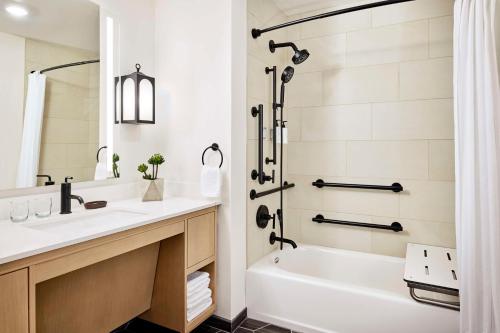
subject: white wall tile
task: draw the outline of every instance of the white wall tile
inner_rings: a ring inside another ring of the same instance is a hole
[[[405,180],[401,182],[404,187],[404,193],[400,195],[401,203],[401,217],[405,218],[429,221],[447,222],[454,223],[454,183],[442,181],[415,181]]]
[[[452,58],[440,58],[431,60],[402,63],[400,71],[401,93],[401,100],[407,100],[445,98],[451,98],[453,95],[453,63]]]
[[[372,23],[374,27],[424,19],[429,18],[450,15],[453,13],[453,0],[420,0],[376,8],[372,9]]]
[[[428,58],[428,45],[429,37],[428,20],[413,22],[388,26],[367,30],[356,31],[347,34],[347,66],[360,66],[424,59]]]
[[[347,105],[326,107],[314,108],[306,108],[302,110],[301,132],[303,141],[320,141],[343,140],[370,140],[372,136],[371,129],[372,125],[371,108],[371,104],[357,104],[353,105]]]
[[[336,176],[341,176],[346,174],[346,143],[341,141],[333,142],[290,142],[288,145],[288,172],[292,174],[309,175],[314,175],[318,174]]]
[[[359,11],[338,16],[299,25],[301,39],[324,36],[336,34],[363,29],[369,28],[371,23],[370,11]]]
[[[429,175],[431,180],[436,180],[453,181],[455,178],[454,171],[455,173],[454,152],[454,140],[434,140],[429,142]]]
[[[300,141],[302,136],[301,137],[302,112],[302,108],[286,108],[284,116],[287,121],[286,125],[288,129],[288,138],[289,142],[296,141]]]
[[[366,177],[396,179],[400,178],[419,179],[428,179],[428,146],[426,141],[352,141],[347,144],[348,175],[352,177]]]
[[[301,41],[296,42],[298,49],[307,49],[310,54],[309,58],[301,64],[295,66],[296,72],[307,72],[318,71],[336,68],[341,68],[345,66],[346,58],[346,34],[338,34],[328,36],[299,40]],[[293,54],[292,50],[288,49],[287,57],[286,60],[290,62]]]
[[[322,95],[323,91],[322,86],[323,82],[322,77],[322,72],[313,72],[311,73],[303,73],[295,74],[291,81],[285,86],[285,107],[293,107],[318,106],[322,105]],[[281,71],[278,74],[278,80],[281,75]]]
[[[445,57],[453,55],[453,16],[446,16],[444,17],[436,18],[430,20],[430,57]]]
[[[395,64],[382,65],[326,71],[323,76],[323,95],[324,105],[332,105],[377,102],[394,101],[398,99],[399,95],[399,80],[398,76],[399,72],[399,65]]]
[[[323,204],[323,191],[311,185],[319,176],[311,176],[297,175],[289,174],[287,179],[290,184],[294,183],[296,187],[287,190],[288,201],[288,207],[296,209],[310,209],[314,210],[317,209],[321,209]]]
[[[453,139],[454,133],[453,99],[439,99],[437,100],[424,100],[403,102],[385,103],[379,103],[373,104],[373,138],[376,140],[403,140],[426,139]]]

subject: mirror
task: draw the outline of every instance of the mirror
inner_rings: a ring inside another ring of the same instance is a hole
[[[68,176],[73,177],[73,182],[91,181],[113,177],[112,166],[113,127],[115,120],[115,79],[118,67],[117,36],[117,22],[91,0],[32,0],[23,2],[0,0],[0,61],[3,67],[0,79],[0,114],[2,118],[0,125],[0,190],[59,184]]]

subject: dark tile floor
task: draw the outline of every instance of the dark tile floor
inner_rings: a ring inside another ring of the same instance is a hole
[[[291,330],[256,320],[247,318],[242,323],[235,331],[235,333],[298,333]],[[111,333],[173,333],[175,332],[141,320],[134,320],[129,323],[114,331]],[[193,333],[229,333],[204,323],[197,328]]]

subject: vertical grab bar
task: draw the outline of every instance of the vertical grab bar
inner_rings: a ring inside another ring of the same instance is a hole
[[[263,149],[264,141],[263,137],[264,131],[264,109],[262,104],[259,104],[258,107],[252,107],[252,117],[258,117],[258,170],[253,170],[251,174],[252,179],[254,180],[258,179],[260,185],[265,184],[266,181],[272,181],[274,184],[274,169],[273,172],[273,176],[267,176],[264,171],[264,159],[263,155],[264,153]]]

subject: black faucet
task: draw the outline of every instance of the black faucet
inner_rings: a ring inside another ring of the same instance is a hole
[[[277,241],[281,241],[284,243],[290,244],[295,250],[297,247],[297,245],[293,240],[284,238],[278,237],[275,232],[272,232],[270,235],[270,244],[272,245]]]
[[[64,183],[61,183],[61,209],[60,214],[70,214],[72,213],[71,208],[71,199],[79,200],[80,205],[85,203],[82,197],[76,195],[72,195],[71,192],[71,183],[67,181],[73,179],[73,177],[66,177]]]

